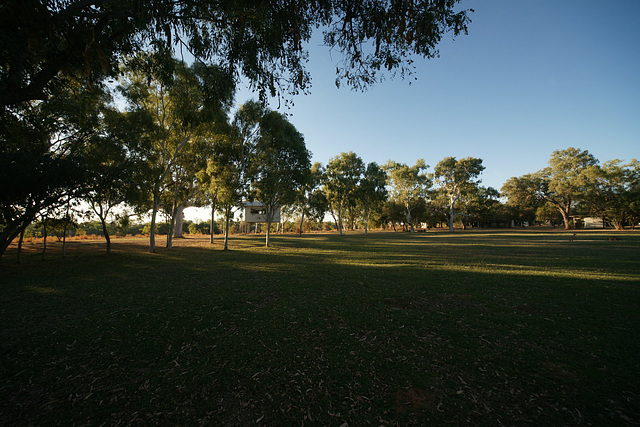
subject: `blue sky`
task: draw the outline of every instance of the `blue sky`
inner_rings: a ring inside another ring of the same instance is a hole
[[[310,44],[310,68],[313,84],[310,95],[294,97],[294,107],[287,111],[293,124],[303,133],[314,160],[326,164],[330,158],[342,152],[353,151],[367,162],[385,163],[389,159],[412,164],[421,157],[432,167],[445,156],[482,158],[486,167],[482,183],[499,189],[506,179],[544,168],[552,150],[573,146],[588,150],[602,161],[618,158],[625,160],[640,156],[640,26],[637,21],[640,11],[640,0],[591,1],[587,0],[469,0],[461,3],[461,7],[474,9],[468,35],[442,40],[439,59],[417,61],[416,81],[397,78],[377,85],[363,93],[335,87],[335,65],[340,57],[320,45],[319,37]]]
[[[468,36],[445,37],[439,46],[440,58],[416,61],[416,80],[389,79],[363,93],[335,86],[335,65],[341,58],[322,45],[319,33],[310,44],[311,95],[293,97],[294,106],[286,111],[290,120],[303,135],[314,160],[325,164],[341,152],[353,151],[367,162],[386,163],[389,159],[413,165],[418,158],[424,158],[431,172],[437,162],[446,156],[482,158],[486,168],[482,176],[483,185],[499,189],[508,178],[543,169],[554,150],[572,146],[588,150],[602,162],[616,158],[627,161],[640,156],[640,26],[637,21],[640,11],[640,0],[464,0],[460,7],[474,9]],[[240,104],[252,96],[242,90],[237,99]]]

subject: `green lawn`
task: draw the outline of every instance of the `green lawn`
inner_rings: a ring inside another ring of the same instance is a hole
[[[349,234],[338,235],[273,236],[273,248],[263,248],[264,236],[233,237],[230,251],[222,252],[220,242],[210,247],[205,238],[180,240],[174,250],[148,254],[145,240],[115,239],[115,255],[107,256],[92,242],[70,242],[68,257],[60,258],[59,244],[51,245],[47,261],[28,253],[22,265],[13,264],[15,251],[8,253],[0,267],[0,425],[117,425],[140,424],[189,425],[424,425],[428,424],[513,425],[639,425],[640,417],[640,232],[580,232],[572,243],[568,232],[508,231]]]

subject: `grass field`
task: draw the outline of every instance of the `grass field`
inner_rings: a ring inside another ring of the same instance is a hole
[[[640,417],[640,232],[579,232],[572,243],[565,231],[503,231],[351,234],[340,237],[334,234],[272,236],[273,248],[263,248],[264,236],[241,236],[231,239],[229,252],[220,251],[221,244],[208,245],[206,237],[177,240],[172,251],[161,248],[158,254],[147,253],[146,239],[115,239],[113,256],[105,256],[102,241],[70,241],[67,258],[60,257],[60,243],[49,244],[47,260],[41,262],[34,243],[29,244],[22,265],[16,265],[13,247],[0,265],[0,425],[322,425],[333,426],[455,424],[484,425],[639,425]]]

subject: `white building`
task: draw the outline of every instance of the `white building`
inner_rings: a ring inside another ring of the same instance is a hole
[[[583,217],[584,228],[587,229],[600,229],[604,228],[603,222],[602,218],[586,217],[584,219]]]
[[[260,202],[243,202],[244,210],[244,221],[249,224],[258,223],[267,223],[266,212],[266,206]],[[280,222],[280,207],[276,207],[272,220],[275,224]]]

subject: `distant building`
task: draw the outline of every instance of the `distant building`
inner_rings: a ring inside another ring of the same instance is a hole
[[[604,226],[602,218],[586,217],[583,218],[584,228],[587,229],[596,229],[596,228],[600,229],[604,228]]]
[[[249,224],[258,223],[267,223],[266,212],[266,206],[260,202],[243,202],[244,210],[244,218],[245,222]],[[272,220],[275,224],[280,222],[280,207],[276,207]]]

